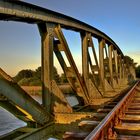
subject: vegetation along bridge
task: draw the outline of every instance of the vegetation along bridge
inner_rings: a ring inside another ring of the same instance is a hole
[[[10,133],[0,137],[0,139],[6,140],[11,139],[22,139],[27,140],[31,139],[36,140],[53,138],[58,139],[72,140],[73,139],[99,140],[108,139],[140,139],[140,125],[135,123],[140,121],[139,117],[140,113],[140,93],[139,82],[135,82],[135,72],[133,63],[129,63],[118,46],[112,39],[102,32],[95,28],[71,17],[52,11],[30,4],[21,1],[13,0],[0,0],[0,20],[7,21],[11,21],[24,22],[30,24],[36,24],[41,37],[41,65],[42,69],[41,73],[42,81],[42,97],[43,103],[40,104],[32,98],[7,74],[0,68],[0,105],[12,113],[21,120],[27,122],[27,126],[16,130]],[[82,61],[82,73],[79,72],[62,29],[70,30],[79,33],[81,39]],[[53,71],[54,63],[53,54],[55,54],[68,81],[68,85],[59,85],[53,78]],[[76,106],[71,106],[67,100],[66,96],[74,96],[78,103]],[[94,39],[98,40],[98,52],[95,48]]]

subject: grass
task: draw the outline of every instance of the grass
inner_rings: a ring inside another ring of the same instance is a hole
[[[42,87],[40,86],[21,86],[21,88],[25,90],[29,95],[41,95],[42,93]]]

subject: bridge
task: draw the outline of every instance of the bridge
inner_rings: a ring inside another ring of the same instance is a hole
[[[108,121],[109,116],[112,116],[111,121],[115,118],[119,120],[117,115],[124,114],[124,111],[128,102],[132,96],[130,93],[139,92],[139,83],[135,83],[135,74],[134,63],[130,64],[126,61],[123,53],[119,47],[109,36],[97,29],[89,25],[71,17],[34,5],[20,1],[2,0],[0,2],[0,20],[9,21],[24,22],[28,24],[36,24],[41,37],[41,64],[42,70],[41,74],[42,80],[42,105],[29,96],[26,91],[21,88],[12,78],[1,69],[0,70],[0,105],[5,108],[19,118],[27,123],[26,127],[18,129],[7,135],[0,137],[2,139],[35,139],[33,140],[46,139],[52,137],[62,139],[84,139],[100,139],[116,137],[117,131],[114,131],[114,125],[112,121],[108,126],[109,119]],[[70,30],[76,32],[80,35],[82,54],[81,52],[82,60],[82,73],[79,72],[68,44],[62,29]],[[68,81],[68,85],[60,85],[53,79],[54,55],[55,54]],[[72,107],[67,100],[66,97],[65,89],[69,90],[69,95],[73,95],[77,100],[79,104],[75,107]],[[88,128],[83,132],[75,125],[79,122],[79,127],[82,128],[92,126],[92,133],[91,130],[87,133]],[[100,51],[95,50],[95,46],[94,39],[98,40],[98,50]],[[116,126],[118,123],[115,122],[116,129],[118,130],[122,129]],[[104,121],[99,124],[99,119],[100,121],[105,117]],[[78,131],[78,132],[66,132],[72,130]],[[104,133],[109,131],[107,137]],[[87,121],[82,121],[85,119],[90,119]],[[89,53],[91,49],[93,53]],[[117,106],[113,106],[118,102]],[[125,103],[125,107],[121,106]],[[106,130],[103,132],[103,127]],[[66,64],[68,60],[69,65]],[[66,57],[62,54],[64,53]],[[104,109],[103,107],[108,107]],[[114,114],[113,112],[118,112]]]

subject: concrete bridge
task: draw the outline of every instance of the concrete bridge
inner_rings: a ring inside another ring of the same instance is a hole
[[[42,79],[42,96],[43,104],[41,105],[33,99],[22,89],[14,82],[12,78],[1,69],[0,70],[0,87],[1,101],[1,105],[18,117],[26,122],[30,122],[27,127],[32,127],[32,131],[28,131],[28,134],[18,135],[20,139],[40,139],[46,136],[51,131],[53,131],[52,128],[56,122],[61,124],[68,123],[75,121],[84,117],[91,116],[93,112],[85,113],[84,111],[80,113],[72,108],[65,97],[64,88],[59,86],[53,78],[53,69],[54,63],[53,54],[54,52],[66,77],[68,81],[69,85],[67,86],[77,98],[79,102],[79,108],[87,106],[91,106],[99,100],[104,102],[104,99],[108,98],[110,99],[114,97],[127,87],[128,87],[128,78],[131,74],[134,79],[130,79],[135,81],[135,75],[134,64],[128,65],[125,60],[123,53],[117,44],[109,37],[104,33],[93,27],[89,25],[71,17],[46,9],[27,3],[21,1],[1,0],[0,3],[0,20],[7,21],[11,21],[24,22],[28,24],[36,24],[41,37],[41,61],[42,71],[41,75]],[[82,60],[82,73],[80,74],[73,58],[72,53],[69,48],[69,45],[63,33],[62,29],[71,30],[79,33],[81,38]],[[94,43],[93,38],[96,38],[98,41],[98,47],[99,52],[95,51]],[[67,60],[63,57],[62,52],[66,55]],[[90,48],[92,51],[92,57],[89,51]],[[71,66],[67,66],[66,60]],[[84,104],[80,104],[81,100]],[[99,55],[99,58],[96,56]],[[23,129],[26,130],[27,128]]]

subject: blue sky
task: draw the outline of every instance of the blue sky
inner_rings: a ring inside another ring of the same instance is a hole
[[[89,24],[97,28],[105,33],[113,39],[118,45],[125,55],[128,55],[133,58],[136,62],[140,64],[140,48],[139,50],[140,42],[140,21],[139,14],[140,0],[68,0],[25,0],[24,1],[28,2],[62,13],[80,20]],[[7,73],[13,76],[20,70],[29,68],[33,69],[37,68],[40,64],[41,60],[40,59],[40,36],[36,25],[32,25],[23,23],[19,23],[8,21],[9,22],[4,21],[0,21],[0,43],[1,41],[0,50],[1,48],[0,55],[0,67],[4,69]],[[81,68],[81,56],[80,41],[79,34],[67,31],[66,35],[70,48],[73,53],[74,58],[79,69]],[[57,71],[60,71],[59,67]]]

